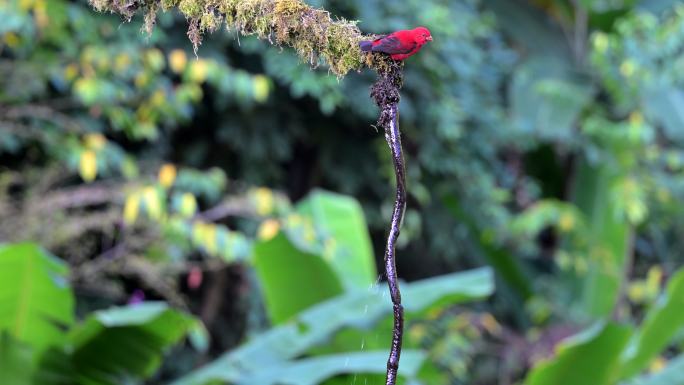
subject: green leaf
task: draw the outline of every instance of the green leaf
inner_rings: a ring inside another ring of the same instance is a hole
[[[494,289],[494,282],[492,270],[488,268],[482,268],[464,272],[444,275],[428,279],[417,281],[406,286],[402,294],[402,301],[405,311],[409,314],[416,314],[435,307],[451,305],[485,297],[493,293]],[[389,298],[386,302],[389,310],[390,306]]]
[[[658,87],[657,89],[645,90],[642,99],[644,110],[649,119],[662,125],[664,134],[670,139],[678,143],[684,142],[684,92],[679,89],[671,87]]]
[[[635,9],[647,11],[656,14],[660,14],[665,10],[672,7],[674,5],[679,4],[679,0],[643,0],[638,3]]]
[[[604,324],[600,323],[583,332],[564,341],[556,348],[557,354],[553,359],[541,362],[533,368],[524,383],[526,385],[578,385],[582,384],[601,385],[612,384],[614,373],[619,367],[619,355],[628,341],[632,330],[628,327],[615,324]]]
[[[345,328],[370,328],[380,320],[391,314],[392,306],[384,287],[377,286],[372,290],[350,292],[312,307],[301,313],[295,318],[262,334],[236,349],[223,355],[211,363],[175,381],[173,385],[201,385],[216,381],[242,383],[243,379],[262,371],[267,367],[283,365],[310,351],[313,347],[327,344],[333,334]],[[403,302],[407,311],[407,319],[426,311],[438,304],[455,304],[480,299],[492,293],[494,287],[492,271],[488,267],[461,273],[456,273],[403,285]]]
[[[32,357],[33,353],[29,345],[24,344],[5,332],[0,332],[0,376],[3,385],[33,385],[33,376],[34,366]]]
[[[283,233],[279,233],[276,237],[256,244],[254,250],[254,266],[263,290],[266,307],[271,321],[275,324],[283,323],[299,312],[313,305],[340,294],[344,291],[339,277],[329,264],[320,256],[304,252],[296,248]]]
[[[552,23],[548,16],[527,2],[504,0],[490,0],[483,3],[498,16],[497,21],[501,27],[516,43],[521,45],[534,55],[559,58],[560,63],[572,63],[572,53],[561,28],[557,25]]]
[[[266,367],[250,376],[241,379],[237,384],[284,385],[316,385],[336,375],[347,374],[376,374],[385,373],[387,365],[387,350],[356,353],[344,353],[314,357],[291,362],[281,365]],[[425,353],[413,350],[402,351],[400,377],[412,379],[416,377],[421,366],[426,357]]]
[[[674,336],[684,325],[684,313],[682,309],[684,305],[684,269],[680,269],[669,281],[666,291],[652,308],[648,312],[645,319],[622,356],[622,369],[621,378],[629,378],[639,373],[646,368],[649,364],[671,341]]]
[[[514,125],[525,132],[533,131],[539,133],[544,140],[568,141],[573,140],[575,135],[574,126],[580,114],[592,99],[594,91],[592,86],[588,79],[577,74],[567,67],[559,58],[540,55],[529,59],[516,68],[509,91],[509,96],[512,103],[512,116]]]
[[[657,373],[643,376],[635,379],[624,384],[625,385],[684,385],[684,355],[681,355],[670,361],[666,367]]]
[[[163,352],[175,344],[194,326],[195,322],[191,317],[170,308],[165,303],[151,302],[95,312],[81,325],[75,328],[70,334],[71,348],[72,353],[70,358],[80,382],[107,385],[123,384],[127,379],[148,377],[154,373],[160,365]]]
[[[319,190],[315,190],[297,205],[297,211],[302,214],[311,217],[316,228],[334,240],[334,252],[330,263],[347,289],[365,289],[374,283],[377,277],[372,246],[362,208],[355,199],[347,196]]]
[[[531,297],[534,291],[529,277],[524,270],[519,261],[513,254],[506,249],[479,237],[473,240],[481,251],[488,264],[492,266],[501,277],[504,283],[523,299],[527,299]],[[447,209],[475,235],[482,232],[473,219],[462,209],[460,204],[455,196],[448,196],[443,198],[443,202]]]
[[[580,279],[583,291],[581,307],[585,315],[589,317],[606,317],[610,315],[617,300],[624,275],[624,264],[629,261],[628,255],[631,251],[629,242],[632,236],[632,229],[624,216],[619,215],[617,208],[620,202],[616,202],[610,188],[620,176],[621,171],[607,165],[599,167],[593,167],[586,163],[581,164],[577,176],[575,196],[575,202],[587,219],[589,239],[587,254],[588,269]]]
[[[0,332],[6,331],[18,340],[28,343],[37,351],[64,341],[64,330],[74,323],[73,311],[74,299],[67,282],[68,269],[65,264],[36,245],[27,243],[0,247]]]

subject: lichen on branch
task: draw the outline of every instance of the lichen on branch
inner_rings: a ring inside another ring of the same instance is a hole
[[[312,7],[300,0],[88,0],[97,11],[107,11],[119,14],[128,21],[138,12],[144,13],[144,29],[150,34],[155,24],[156,16],[159,11],[179,10],[188,20],[188,36],[196,50],[206,32],[212,32],[224,25],[244,35],[256,35],[262,39],[267,39],[275,44],[293,47],[299,56],[305,61],[315,66],[321,61],[325,62],[333,73],[340,77],[352,70],[360,70],[365,66],[376,70],[387,68],[391,61],[386,55],[362,53],[358,46],[359,41],[372,38],[361,33],[355,22],[342,19],[333,19],[327,11]]]

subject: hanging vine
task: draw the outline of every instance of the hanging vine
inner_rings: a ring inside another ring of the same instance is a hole
[[[395,246],[399,235],[406,204],[406,191],[405,168],[398,119],[398,106],[403,78],[403,62],[393,62],[390,66],[378,72],[378,79],[371,89],[371,96],[380,109],[380,114],[377,125],[385,130],[385,138],[391,151],[396,181],[396,195],[384,257],[385,272],[393,305],[393,328],[391,349],[387,364],[386,385],[392,385],[396,384],[403,334],[403,307],[401,303],[401,296],[396,269],[395,256]]]
[[[363,35],[354,22],[341,19],[333,19],[327,11],[309,6],[301,0],[88,0],[96,10],[117,13],[128,21],[139,11],[144,12],[144,29],[150,34],[156,22],[157,12],[177,8],[188,20],[187,34],[196,52],[205,32],[213,32],[223,25],[244,35],[255,35],[277,45],[293,47],[302,60],[314,66],[323,61],[337,77],[344,77],[350,70],[359,71],[365,67],[377,71],[378,79],[371,89],[371,96],[380,109],[378,127],[382,127],[392,155],[396,179],[396,196],[384,258],[384,265],[393,307],[394,322],[391,347],[387,365],[386,385],[396,385],[403,335],[403,311],[395,261],[395,245],[399,235],[406,204],[405,169],[398,120],[399,91],[402,85],[403,64],[383,54],[361,52],[358,42],[372,40],[374,36]]]

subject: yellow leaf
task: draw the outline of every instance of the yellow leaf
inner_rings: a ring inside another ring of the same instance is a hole
[[[256,101],[261,103],[265,102],[268,98],[270,86],[269,80],[266,76],[262,75],[255,75],[253,79],[253,94]]]
[[[81,153],[79,165],[79,171],[80,175],[84,181],[89,182],[93,181],[97,175],[97,157],[95,152],[91,150],[87,150]]]
[[[276,236],[280,229],[280,224],[277,220],[269,219],[262,222],[258,230],[258,238],[261,240],[267,241],[271,239]]]
[[[15,47],[20,44],[20,39],[18,35],[12,32],[7,32],[3,37],[4,42],[11,48]]]
[[[271,214],[273,212],[275,204],[274,194],[270,189],[264,188],[257,188],[254,193],[254,197],[257,214],[264,216]]]
[[[139,213],[140,197],[138,193],[128,196],[125,202],[123,216],[125,224],[133,224],[136,220]]]
[[[215,255],[218,251],[217,234],[217,229],[215,225],[211,224],[207,224],[203,236],[203,245],[209,254]]]
[[[49,19],[47,11],[47,7],[46,0],[36,0],[34,7],[34,17],[36,24],[39,28],[45,28],[49,23]]]
[[[501,333],[502,329],[500,325],[493,316],[489,313],[484,313],[481,317],[481,322],[483,326],[487,331],[493,335],[498,335]]]
[[[197,209],[197,203],[196,199],[194,195],[190,193],[184,193],[181,198],[180,214],[185,217],[191,217],[196,213]]]
[[[97,133],[93,133],[91,134],[87,134],[84,139],[85,145],[88,148],[96,151],[102,149],[105,145],[107,141],[106,137],[101,134]]]
[[[35,0],[20,0],[19,4],[19,8],[23,11],[27,11],[28,10],[34,6]]]
[[[661,356],[659,356],[652,361],[649,366],[649,372],[651,373],[655,373],[659,372],[664,369],[667,365],[668,361]]]
[[[163,90],[159,89],[160,90],[155,91],[151,97],[150,100],[151,105],[158,107],[163,106],[166,101],[166,96]]]
[[[203,222],[198,222],[200,221],[193,223],[192,234],[192,239],[195,245],[200,246],[202,245],[206,228],[206,224]]]
[[[646,291],[649,298],[656,298],[660,291],[660,287],[663,275],[663,271],[659,265],[653,265],[649,270],[647,274],[646,283]]]
[[[218,244],[216,235],[217,233],[217,229],[215,225],[198,221],[193,224],[192,233],[192,239],[195,245],[205,249],[209,254],[216,254],[218,250]]]
[[[184,51],[179,49],[174,49],[176,50],[171,51],[169,55],[169,63],[170,67],[173,72],[178,74],[184,71],[187,64],[187,57]]]
[[[567,212],[563,212],[560,217],[559,222],[559,227],[561,231],[566,232],[567,232],[573,229],[575,225],[575,220],[574,216],[570,213]]]
[[[646,297],[646,289],[645,285],[643,281],[638,281],[630,283],[628,287],[627,293],[630,300],[634,303],[643,303]]]
[[[209,67],[207,61],[199,59],[191,63],[190,72],[190,79],[197,83],[203,83],[206,79]]]
[[[79,72],[79,68],[76,64],[72,63],[71,63],[64,68],[64,74],[65,78],[69,81],[72,81],[78,76]]]
[[[150,218],[158,220],[162,217],[162,212],[161,201],[157,190],[153,187],[146,187],[143,191],[143,197],[146,207],[147,212]]]
[[[170,188],[173,184],[176,178],[177,174],[177,170],[175,166],[171,164],[164,164],[159,171],[158,179],[160,184],[165,188]]]

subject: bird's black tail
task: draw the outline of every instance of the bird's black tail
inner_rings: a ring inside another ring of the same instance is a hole
[[[370,52],[372,49],[372,41],[360,41],[359,44],[360,50],[366,52]]]

